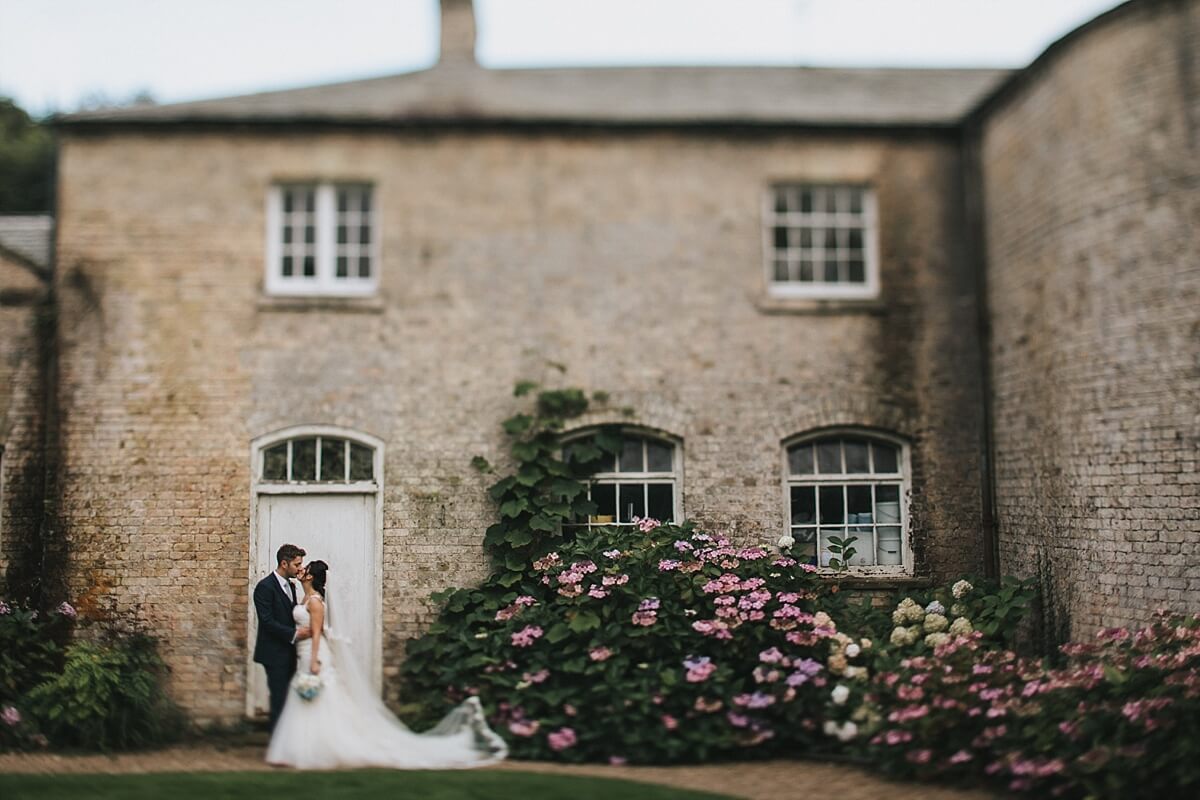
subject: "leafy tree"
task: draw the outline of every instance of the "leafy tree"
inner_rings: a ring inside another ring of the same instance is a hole
[[[8,98],[0,98],[0,214],[14,214],[48,212],[52,210],[55,154],[53,137],[48,127],[38,122]]]

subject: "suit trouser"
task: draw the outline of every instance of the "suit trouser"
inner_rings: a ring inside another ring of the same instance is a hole
[[[274,664],[263,664],[266,673],[269,695],[269,729],[273,731],[286,701],[290,682],[296,671],[296,662],[292,660],[287,662]]]

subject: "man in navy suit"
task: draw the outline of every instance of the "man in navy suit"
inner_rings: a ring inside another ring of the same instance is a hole
[[[277,552],[277,569],[256,584],[253,595],[258,622],[257,636],[253,660],[263,665],[266,673],[270,700],[270,730],[274,729],[285,702],[289,684],[296,670],[296,657],[295,643],[310,636],[310,630],[306,627],[297,628],[293,616],[293,609],[297,602],[296,590],[290,579],[296,577],[302,567],[305,550],[291,544],[284,544]]]

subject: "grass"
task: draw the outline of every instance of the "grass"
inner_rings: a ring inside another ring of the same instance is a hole
[[[82,798],[93,800],[187,800],[192,797],[207,800],[265,800],[269,798],[302,797],[314,800],[367,799],[420,800],[576,800],[728,800],[726,796],[612,779],[499,771],[397,771],[365,770],[338,772],[248,772],[118,775],[0,775],[0,798],[7,800],[52,800]]]

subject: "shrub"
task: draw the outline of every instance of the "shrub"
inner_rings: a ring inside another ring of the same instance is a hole
[[[932,647],[923,640],[891,643],[889,659],[896,666],[876,671],[868,683],[847,686],[840,703],[831,698],[824,730],[835,736],[852,723],[855,736],[843,738],[849,750],[876,763],[895,776],[998,781],[1011,790],[1065,797],[1149,797],[1167,790],[1200,785],[1200,618],[1159,614],[1151,626],[1135,633],[1120,629],[1101,631],[1096,645],[1064,645],[1060,656],[1065,666],[1056,669],[990,645],[980,631],[938,639]],[[922,609],[911,601],[897,606],[897,619],[909,624]]]
[[[165,666],[158,654],[156,639],[142,632],[110,632],[98,641],[77,641],[67,648],[62,671],[35,687],[29,694],[27,700],[30,711],[54,746],[107,750],[133,748],[169,742],[181,732],[182,716],[166,697],[161,684]]]
[[[33,687],[52,676],[61,664],[62,649],[59,643],[67,637],[76,615],[74,608],[65,603],[45,614],[17,603],[0,599],[0,751],[43,747],[48,743],[29,711],[27,694]]]
[[[644,520],[639,528],[603,528],[586,531],[536,562],[513,592],[493,584],[443,595],[445,611],[426,636],[410,642],[403,673],[414,696],[428,699],[424,716],[430,721],[468,694],[477,694],[492,711],[491,722],[507,736],[516,757],[643,762],[691,761],[747,753],[802,752],[820,740],[817,714],[825,698],[824,641],[838,635],[832,620],[816,608],[827,588],[811,572],[813,568],[757,547],[735,547],[723,538],[696,530],[692,525],[664,526]]]

